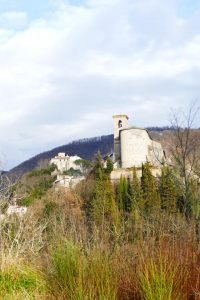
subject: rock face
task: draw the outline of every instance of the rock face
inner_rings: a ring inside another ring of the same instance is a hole
[[[160,167],[164,159],[165,161],[165,156],[161,145],[159,142],[153,141],[146,130],[142,128],[132,127],[128,127],[128,115],[113,115],[114,123],[114,162],[116,168],[123,168],[123,169],[135,167],[140,168],[142,164],[148,161],[155,167]]]

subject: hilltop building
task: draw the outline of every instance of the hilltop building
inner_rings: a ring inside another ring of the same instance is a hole
[[[143,163],[149,162],[157,172],[160,168],[162,164],[165,160],[165,156],[164,152],[160,143],[153,140],[146,129],[135,127],[128,127],[128,119],[129,119],[127,115],[113,115],[114,125],[114,156],[113,154],[114,167],[115,169],[111,175],[111,177],[119,179],[121,175],[125,175],[131,173],[127,170],[134,167],[141,169]]]
[[[65,153],[57,153],[59,154],[50,160],[50,164],[54,164],[57,166],[57,170],[55,170],[52,174],[52,175],[56,175],[56,179],[54,183],[54,187],[58,190],[60,187],[67,188],[72,188],[76,186],[79,182],[85,179],[85,177],[81,174],[83,171],[82,165],[75,162],[82,159],[77,155],[73,156],[65,155]],[[78,173],[79,174],[70,175],[66,175],[64,172],[72,170],[72,168],[74,173]]]
[[[50,160],[50,164],[54,164],[56,165],[59,172],[62,173],[71,169],[78,170],[82,171],[81,166],[76,164],[76,160],[77,161],[81,159],[79,156],[75,155],[76,156],[69,156],[64,154],[66,153],[57,153],[59,154]]]

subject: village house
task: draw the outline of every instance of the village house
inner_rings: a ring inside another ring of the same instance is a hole
[[[82,165],[76,162],[81,160],[81,157],[77,156],[78,155],[73,156],[65,155],[65,153],[57,153],[59,154],[50,160],[50,164],[52,164],[56,165],[57,169],[53,172],[57,177],[54,183],[54,186],[56,189],[60,187],[68,188],[72,188],[76,186],[79,182],[86,178],[80,174],[84,171],[83,170]],[[72,170],[72,173],[77,173],[75,176],[73,175],[66,174],[65,172],[69,171]]]
[[[61,153],[63,152],[59,153],[57,153],[59,154],[50,160],[50,164],[52,164],[56,165],[57,169],[60,173],[62,173],[71,169],[78,170],[82,171],[82,169],[81,165],[77,164],[76,162],[81,159],[80,157],[76,155],[74,156],[65,155],[65,153]]]

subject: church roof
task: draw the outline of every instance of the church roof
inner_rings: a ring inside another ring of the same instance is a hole
[[[121,132],[127,130],[135,129],[139,130],[143,130],[146,131],[146,132],[151,140],[154,141],[149,133],[147,129],[139,127],[134,126],[130,126],[132,127],[123,128],[119,131]]]

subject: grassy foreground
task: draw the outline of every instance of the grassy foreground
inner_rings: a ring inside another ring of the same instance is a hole
[[[159,212],[148,217],[144,217],[136,213],[128,218],[120,218],[117,224],[111,226],[106,222],[98,226],[88,226],[80,205],[80,199],[75,195],[69,192],[63,191],[56,193],[50,189],[43,198],[36,201],[24,218],[11,217],[1,221],[0,239],[1,243],[0,254],[0,299],[70,299],[74,300],[91,299],[109,300],[120,299],[171,300],[200,299],[200,258],[199,245],[196,241],[195,232],[195,220],[188,221],[181,215],[171,215],[164,212]]]

